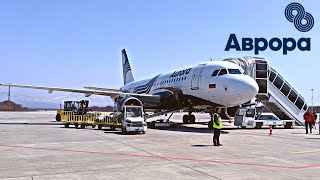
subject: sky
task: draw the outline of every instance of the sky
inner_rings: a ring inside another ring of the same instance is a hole
[[[301,1],[277,0],[262,1],[250,0],[237,1],[227,0],[222,1],[212,0],[164,0],[158,1],[136,0],[86,0],[1,0],[0,8],[0,83],[61,87],[80,88],[87,86],[96,86],[112,88],[120,88],[123,84],[121,62],[121,49],[126,48],[135,79],[142,79],[151,77],[158,74],[172,71],[213,59],[220,60],[230,57],[257,56],[266,58],[270,66],[276,69],[311,105],[311,89],[314,89],[314,105],[320,105],[320,82],[317,77],[319,73],[320,41],[320,2],[316,0]],[[242,37],[258,38],[263,37],[269,40],[274,37],[281,39],[291,37],[298,41],[301,37],[311,38],[311,51],[301,51],[297,48],[285,55],[281,51],[272,51],[268,49],[255,56],[254,51],[224,51],[230,34],[236,34],[240,42]],[[44,101],[53,103],[81,96],[56,92],[52,94],[38,90],[30,90],[13,88],[11,94],[20,104],[33,99],[36,107]],[[299,2],[314,17],[315,23],[313,28],[308,32],[300,32],[285,18],[284,11],[287,5],[292,2]],[[0,101],[5,100],[7,88],[0,86]],[[93,99],[99,104],[112,102],[104,97]]]

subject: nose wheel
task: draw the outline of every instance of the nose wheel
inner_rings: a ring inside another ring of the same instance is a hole
[[[183,118],[183,123],[186,124],[191,124],[195,123],[195,116],[191,114],[192,115],[184,115]]]

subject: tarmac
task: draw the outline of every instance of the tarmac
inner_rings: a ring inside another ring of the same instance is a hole
[[[295,127],[291,129],[275,128],[270,136],[268,127],[261,129],[240,129],[225,121],[221,136],[221,141],[224,146],[216,147],[212,145],[212,130],[208,129],[206,123],[210,119],[207,114],[196,113],[197,124],[179,124],[177,128],[148,129],[147,134],[122,135],[120,130],[112,131],[106,127],[102,130],[94,129],[89,126],[85,129],[65,128],[62,123],[55,121],[55,112],[49,111],[47,112],[0,112],[0,179],[7,179],[149,179],[291,179],[319,179],[320,173],[320,140],[319,129],[313,130],[313,134],[305,134],[303,127]],[[183,113],[173,114],[171,120],[181,123]]]

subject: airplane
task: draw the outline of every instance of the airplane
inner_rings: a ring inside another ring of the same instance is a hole
[[[95,87],[84,87],[84,89],[62,88],[25,85],[5,84],[0,84],[0,86],[8,86],[22,88],[26,88],[46,90],[50,93],[54,91],[58,91],[79,93],[83,93],[87,97],[94,95],[108,96],[115,100],[118,98],[135,97],[142,101],[145,109],[168,112],[180,109],[187,109],[189,114],[183,116],[183,123],[195,123],[195,116],[191,113],[197,109],[212,109],[218,107],[234,107],[245,103],[253,99],[257,94],[259,89],[258,85],[254,79],[248,75],[244,74],[244,70],[239,66],[233,63],[225,61],[212,61],[201,63],[197,65],[172,72],[159,74],[147,79],[136,81],[134,78],[127,54],[125,48],[122,51],[122,59],[123,77],[124,85],[119,89],[114,89]]]

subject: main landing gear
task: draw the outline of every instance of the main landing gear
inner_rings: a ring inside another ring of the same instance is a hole
[[[188,115],[184,115],[183,118],[183,123],[185,124],[189,124],[187,123],[191,124],[195,123],[195,116],[191,114],[193,112],[189,111]]]

